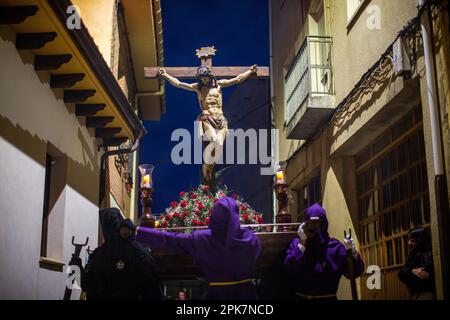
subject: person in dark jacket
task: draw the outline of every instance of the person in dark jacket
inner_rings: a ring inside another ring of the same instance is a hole
[[[422,228],[415,228],[408,233],[408,244],[410,251],[404,267],[398,272],[398,278],[408,287],[412,300],[430,300],[435,299],[435,284],[434,269],[430,235],[426,229]]]
[[[187,292],[184,289],[180,289],[179,291],[178,289],[177,296],[176,300],[188,300],[187,296]]]
[[[135,232],[136,228],[130,219],[123,219],[118,209],[114,208],[108,208],[100,210],[100,221],[105,240],[105,242],[92,253],[86,266],[86,281],[83,281],[88,300],[111,299],[141,300],[143,299],[160,300],[163,298],[162,289],[158,278],[154,270],[154,260],[149,249],[141,245],[135,238]]]

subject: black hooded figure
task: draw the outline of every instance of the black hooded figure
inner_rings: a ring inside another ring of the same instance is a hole
[[[100,247],[96,248],[90,257],[86,269],[86,275],[85,288],[83,288],[87,293],[87,300],[108,299],[117,299],[138,300],[142,299],[161,300],[163,297],[160,282],[154,270],[154,260],[148,248],[143,247],[140,243],[135,240],[135,232],[136,228],[130,219],[123,219],[118,209],[114,208],[100,209],[100,221],[105,241]]]
[[[423,228],[415,228],[408,233],[408,244],[410,248],[410,252],[403,268],[398,273],[399,280],[408,286],[412,299],[425,300],[434,299],[435,289],[435,283],[433,259],[430,236],[428,230]]]

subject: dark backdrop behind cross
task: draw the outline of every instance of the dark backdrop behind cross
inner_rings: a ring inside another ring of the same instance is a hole
[[[215,54],[216,50],[213,45],[212,47],[203,47],[196,50],[196,56],[201,60],[201,65],[208,66],[211,70],[213,75],[217,78],[232,78],[248,70],[250,67],[242,66],[222,66],[216,67],[212,66],[212,58]],[[178,79],[194,78],[198,67],[164,67],[168,74]],[[144,67],[144,74],[145,78],[152,79],[158,77],[158,67]],[[269,77],[269,68],[267,67],[258,66],[256,77]]]

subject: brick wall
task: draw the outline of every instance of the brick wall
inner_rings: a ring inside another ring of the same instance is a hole
[[[131,201],[130,194],[127,189],[127,183],[128,159],[128,155],[123,155],[122,158],[126,162],[123,162],[119,156],[115,156],[109,157],[107,165],[107,188],[114,198],[119,205],[123,213],[128,217],[130,217],[130,207]]]
[[[120,6],[115,8],[114,13],[113,26],[111,44],[112,48],[111,53],[111,63],[110,67],[112,72],[116,78],[122,90],[127,97],[131,105],[133,104],[134,96],[136,90],[134,74],[132,65],[125,24],[122,10]],[[129,169],[128,155],[122,155],[121,157],[117,156],[109,157],[107,165],[107,189],[111,194],[119,205],[125,215],[130,218],[130,212],[131,200],[128,185],[127,172],[131,172],[131,168]],[[109,202],[108,206],[112,205]]]

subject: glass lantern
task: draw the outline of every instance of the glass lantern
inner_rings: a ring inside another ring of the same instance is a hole
[[[154,165],[148,164],[142,164],[144,165],[139,165],[139,169],[141,176],[140,188],[153,188],[153,184],[152,173],[154,169]]]

